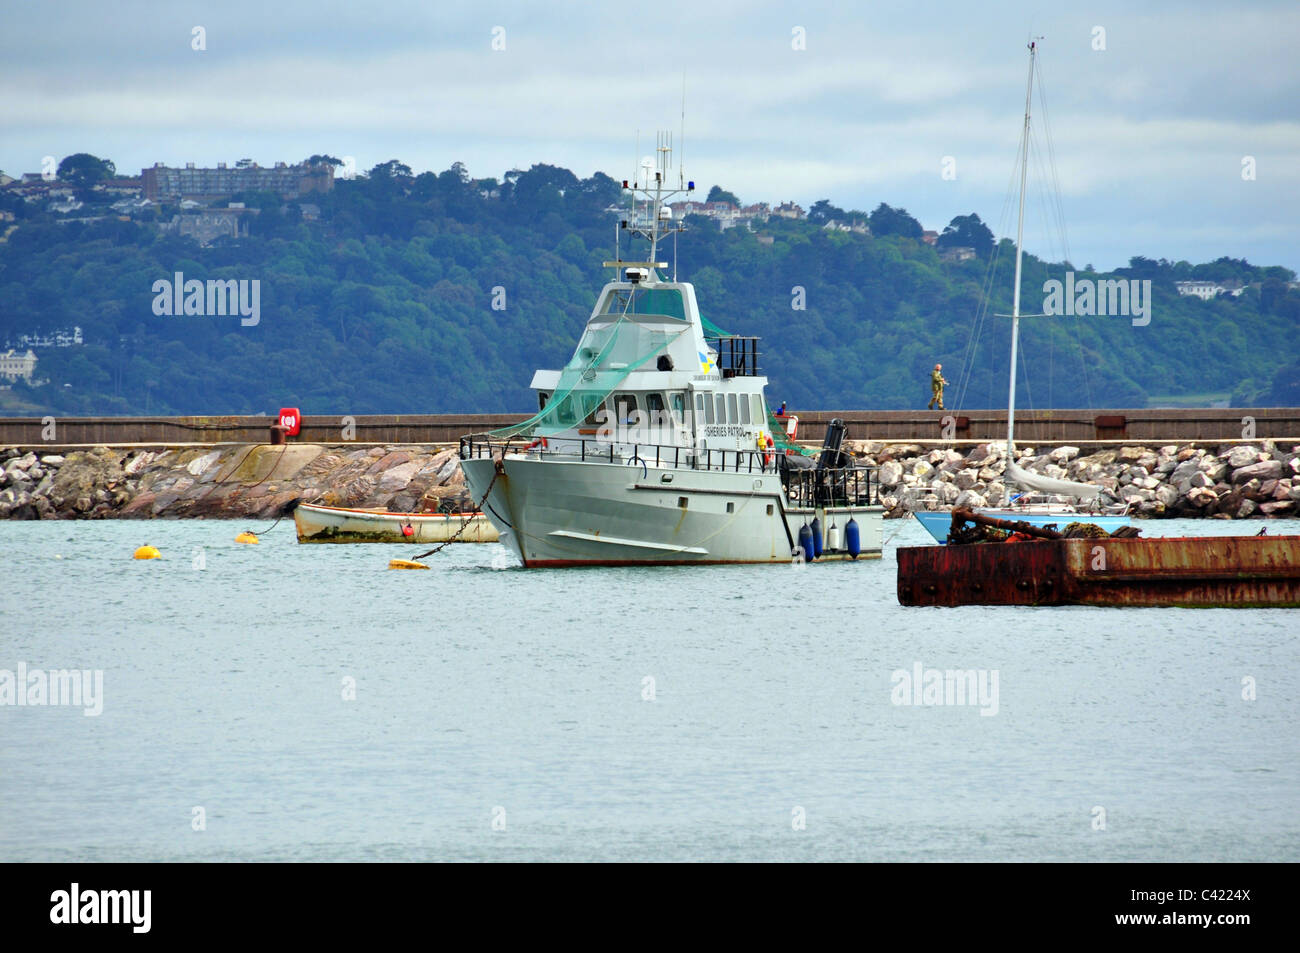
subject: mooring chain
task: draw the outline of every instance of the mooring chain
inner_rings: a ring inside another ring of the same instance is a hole
[[[424,558],[437,553],[447,546],[457,541],[471,523],[472,516],[462,519],[462,525],[453,536],[426,552],[414,557],[412,561],[417,562]],[[476,513],[480,513],[489,496],[498,477],[504,470],[503,462],[498,459],[494,468],[494,474],[481,500],[472,510]]]

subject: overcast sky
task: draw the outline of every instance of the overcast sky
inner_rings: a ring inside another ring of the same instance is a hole
[[[478,178],[541,162],[626,178],[658,128],[673,129],[689,176],[704,188],[720,183],[747,202],[828,199],[843,207],[872,208],[881,201],[906,208],[928,228],[940,229],[955,215],[976,212],[1002,236],[1014,233],[1014,210],[1004,219],[1023,110],[1029,37],[1036,35],[1069,248],[1074,264],[1114,268],[1133,255],[1202,261],[1225,255],[1300,269],[1300,4],[1285,2],[1143,4],[1047,3],[652,3],[630,4],[381,2],[70,3],[8,5],[0,34],[0,168],[12,175],[39,170],[42,158],[86,151],[113,159],[123,175],[152,164],[296,161],[318,152],[354,157],[359,170],[398,157],[419,172],[463,161]],[[1030,187],[1028,250],[1057,258],[1060,248],[1044,226],[1042,190]],[[193,50],[194,27],[204,28],[206,50]],[[1243,179],[1243,158],[1254,159],[1255,180]],[[947,156],[955,160],[955,180],[941,177]],[[685,137],[681,136],[683,78],[686,89]]]

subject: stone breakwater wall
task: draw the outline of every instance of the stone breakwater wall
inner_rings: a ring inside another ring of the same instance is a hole
[[[164,449],[98,448],[65,452],[0,449],[0,519],[179,518],[277,518],[299,501],[404,512],[467,508],[473,504],[465,488],[456,447],[436,444],[275,446],[244,444]],[[1022,468],[1045,476],[1094,483],[1103,488],[1102,503],[1129,502],[1138,517],[1273,518],[1300,516],[1300,443],[1267,441],[1209,445],[1125,446],[1084,453],[1076,446],[1020,447],[1017,462]],[[1007,502],[1004,446],[993,442],[964,448],[850,440],[846,445],[859,466],[876,467],[882,501],[889,516],[899,517],[911,509],[996,505]]]
[[[1101,503],[1130,503],[1135,516],[1151,518],[1280,518],[1300,515],[1300,444],[1265,440],[1252,443],[1203,445],[1126,446],[1082,453],[1078,447],[1018,448],[1017,464],[1023,469],[1043,476],[1101,485]],[[1005,445],[994,443],[976,445],[973,449],[925,448],[919,445],[853,441],[847,445],[859,465],[877,466],[881,500],[888,516],[901,517],[912,509],[995,506],[1008,502]]]
[[[103,447],[64,453],[0,449],[0,518],[16,519],[185,518],[277,518],[299,501],[406,512],[458,509],[470,502],[455,447],[432,445],[355,446],[296,445],[243,445],[165,449],[118,449]]]

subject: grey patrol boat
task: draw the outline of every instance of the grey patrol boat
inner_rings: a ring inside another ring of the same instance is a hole
[[[701,317],[692,284],[664,276],[668,264],[658,260],[661,242],[685,229],[666,202],[694,190],[693,182],[666,187],[671,148],[661,136],[656,158],[642,161],[640,181],[623,182],[630,208],[617,229],[649,245],[646,260],[622,260],[616,240],[615,279],[603,286],[570,362],[561,370],[537,370],[530,385],[538,399],[538,414],[514,427],[462,437],[459,451],[469,491],[499,532],[501,542],[528,567],[798,562],[881,557],[882,520],[874,469],[856,468],[841,447],[845,430],[837,420],[829,426],[824,446],[811,457],[788,441],[781,421],[768,411],[758,364],[758,338],[726,334]]]

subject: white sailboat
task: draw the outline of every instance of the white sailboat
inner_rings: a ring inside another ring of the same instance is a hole
[[[1073,521],[1087,521],[1111,532],[1131,522],[1125,508],[1115,512],[1101,512],[1096,504],[1102,489],[1096,485],[1053,478],[1029,472],[1018,466],[1014,436],[1016,384],[1020,312],[1024,212],[1029,154],[1031,111],[1036,54],[1036,41],[1029,43],[1030,62],[1020,157],[1020,181],[1013,290],[1005,478],[1038,495],[1021,494],[1007,507],[978,509],[981,514],[1003,519],[1024,521],[1036,526],[1056,525],[1060,527]],[[945,543],[951,527],[951,513],[918,511],[913,514],[937,542]],[[1072,500],[1093,504],[1092,508],[1081,507]]]
[[[656,159],[643,161],[639,179],[623,183],[632,208],[616,229],[615,279],[603,287],[570,362],[561,370],[537,370],[531,385],[538,395],[538,414],[516,427],[461,438],[462,467],[472,496],[525,567],[734,563],[785,563],[812,558],[879,558],[883,518],[873,469],[855,468],[839,448],[844,428],[833,429],[817,461],[785,448],[763,398],[767,380],[758,371],[758,338],[724,334],[702,319],[692,284],[664,276],[668,263],[658,260],[661,240],[684,230],[666,200],[694,189],[683,180],[675,190],[666,185],[672,145],[666,135],[659,140]],[[617,236],[623,231],[649,244],[646,260],[620,260]]]

